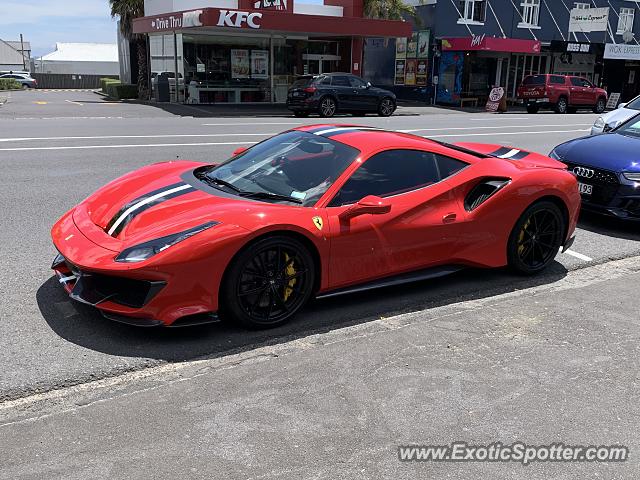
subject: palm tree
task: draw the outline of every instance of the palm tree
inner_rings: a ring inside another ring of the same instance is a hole
[[[416,21],[418,20],[417,13],[415,7],[407,4],[402,0],[364,0],[363,9],[364,7],[364,15],[369,18],[373,18],[391,20],[403,20],[407,16]]]
[[[133,33],[133,19],[144,16],[144,0],[109,0],[111,12],[111,17],[119,17],[119,27],[123,37],[136,45],[137,56],[138,60],[138,75],[137,82],[139,99],[145,100],[149,98],[149,70],[146,37],[143,35]]]

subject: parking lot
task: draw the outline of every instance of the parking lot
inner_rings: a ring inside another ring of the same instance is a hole
[[[466,270],[445,279],[313,302],[292,324],[269,331],[247,332],[226,324],[178,330],[140,330],[106,321],[92,309],[70,302],[49,270],[55,252],[48,233],[54,221],[101,185],[129,171],[158,161],[191,159],[214,162],[227,158],[239,146],[252,144],[296,125],[322,122],[317,118],[297,119],[276,108],[230,113],[207,107],[163,107],[106,101],[93,92],[15,91],[0,109],[0,207],[2,211],[0,308],[3,374],[0,378],[0,423],[30,439],[57,416],[75,409],[62,401],[60,410],[43,406],[35,395],[111,378],[122,378],[122,386],[99,397],[101,402],[135,391],[147,393],[162,383],[172,386],[153,394],[181,404],[180,422],[205,422],[219,414],[175,388],[178,376],[197,380],[200,367],[219,372],[202,388],[189,384],[195,399],[206,390],[213,403],[235,419],[202,427],[215,439],[239,440],[228,452],[244,448],[246,466],[259,463],[249,454],[268,455],[262,446],[251,446],[237,431],[259,420],[229,405],[246,398],[253,407],[263,399],[275,409],[281,422],[295,422],[314,439],[288,471],[269,461],[260,478],[339,478],[339,469],[304,469],[304,455],[329,456],[332,433],[321,428],[334,429],[336,445],[354,452],[332,451],[345,462],[346,478],[406,478],[427,472],[453,478],[474,478],[474,468],[428,470],[376,461],[392,444],[444,442],[462,439],[481,441],[530,437],[543,443],[565,438],[578,442],[622,442],[637,447],[637,365],[638,311],[630,282],[638,281],[640,234],[637,226],[586,214],[581,218],[575,244],[542,277],[520,278],[503,271]],[[502,144],[547,154],[557,144],[586,134],[597,116],[587,111],[569,115],[512,113],[470,113],[426,107],[401,107],[393,118],[337,116],[335,123],[354,123],[404,131],[451,142],[463,141]],[[535,478],[594,478],[595,469],[560,467],[533,470]],[[601,478],[632,478],[639,466],[636,460],[624,470],[600,469]],[[523,470],[487,468],[481,472],[499,478],[520,478]],[[122,375],[147,369],[165,377],[156,383]],[[17,404],[22,397],[35,406],[32,419],[51,419],[19,428],[31,415]],[[196,462],[201,474],[213,465],[229,465],[234,461],[217,451],[214,463]],[[273,456],[280,458],[304,438],[287,438]],[[383,370],[392,365],[399,370],[404,364],[421,373],[411,382],[398,370]],[[367,361],[361,356],[387,349],[391,358]],[[332,421],[303,421],[316,408]],[[168,363],[185,361],[183,374],[165,370]],[[330,379],[315,369],[321,362],[338,377]],[[82,392],[68,390],[83,404],[95,401]],[[271,369],[269,382],[255,380],[261,368]],[[282,433],[276,420],[264,423],[276,437]],[[406,395],[390,395],[395,377]],[[268,368],[264,359],[293,354]],[[341,394],[350,417],[341,423]],[[427,422],[438,424],[447,435],[435,432]],[[62,464],[70,469],[79,467],[68,457]],[[26,452],[12,449],[14,463]],[[86,412],[87,418],[97,422],[98,411]],[[108,472],[95,463],[89,473]],[[6,469],[0,478],[19,478]],[[608,421],[595,421],[604,409]],[[574,358],[571,372],[560,372]],[[305,370],[315,380],[314,388],[305,377]],[[241,370],[232,370],[234,355]],[[320,406],[326,392],[329,407]],[[241,372],[252,380],[243,385]],[[355,448],[360,440],[369,450]],[[118,476],[131,466],[119,466]],[[379,415],[387,430],[376,422]],[[468,414],[468,426],[460,417]]]

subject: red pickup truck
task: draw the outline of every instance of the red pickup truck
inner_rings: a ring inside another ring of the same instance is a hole
[[[596,113],[602,113],[605,109],[607,101],[607,92],[595,86],[588,80],[582,77],[550,74],[540,74],[525,77],[518,90],[518,99],[524,103],[529,113],[537,113],[540,108],[552,108],[558,113],[573,113],[579,108],[590,108]]]

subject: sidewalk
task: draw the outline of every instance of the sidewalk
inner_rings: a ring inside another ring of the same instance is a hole
[[[315,479],[514,478],[539,479],[638,478],[640,435],[637,427],[640,410],[638,378],[640,326],[637,304],[618,300],[635,298],[640,275],[640,256],[574,271],[556,282],[506,294],[373,321],[225,357],[168,365],[0,405],[0,445],[3,455],[0,478],[84,478],[139,479],[208,478]],[[400,463],[397,458],[398,444],[445,444],[462,440],[474,445],[521,441],[530,444],[628,445],[632,456],[627,463],[535,463],[525,467],[517,463]]]

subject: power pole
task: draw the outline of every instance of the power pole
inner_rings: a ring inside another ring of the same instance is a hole
[[[21,54],[23,62],[23,70],[26,71],[27,71],[26,63],[25,59],[24,48],[23,34],[20,34],[21,50]]]

